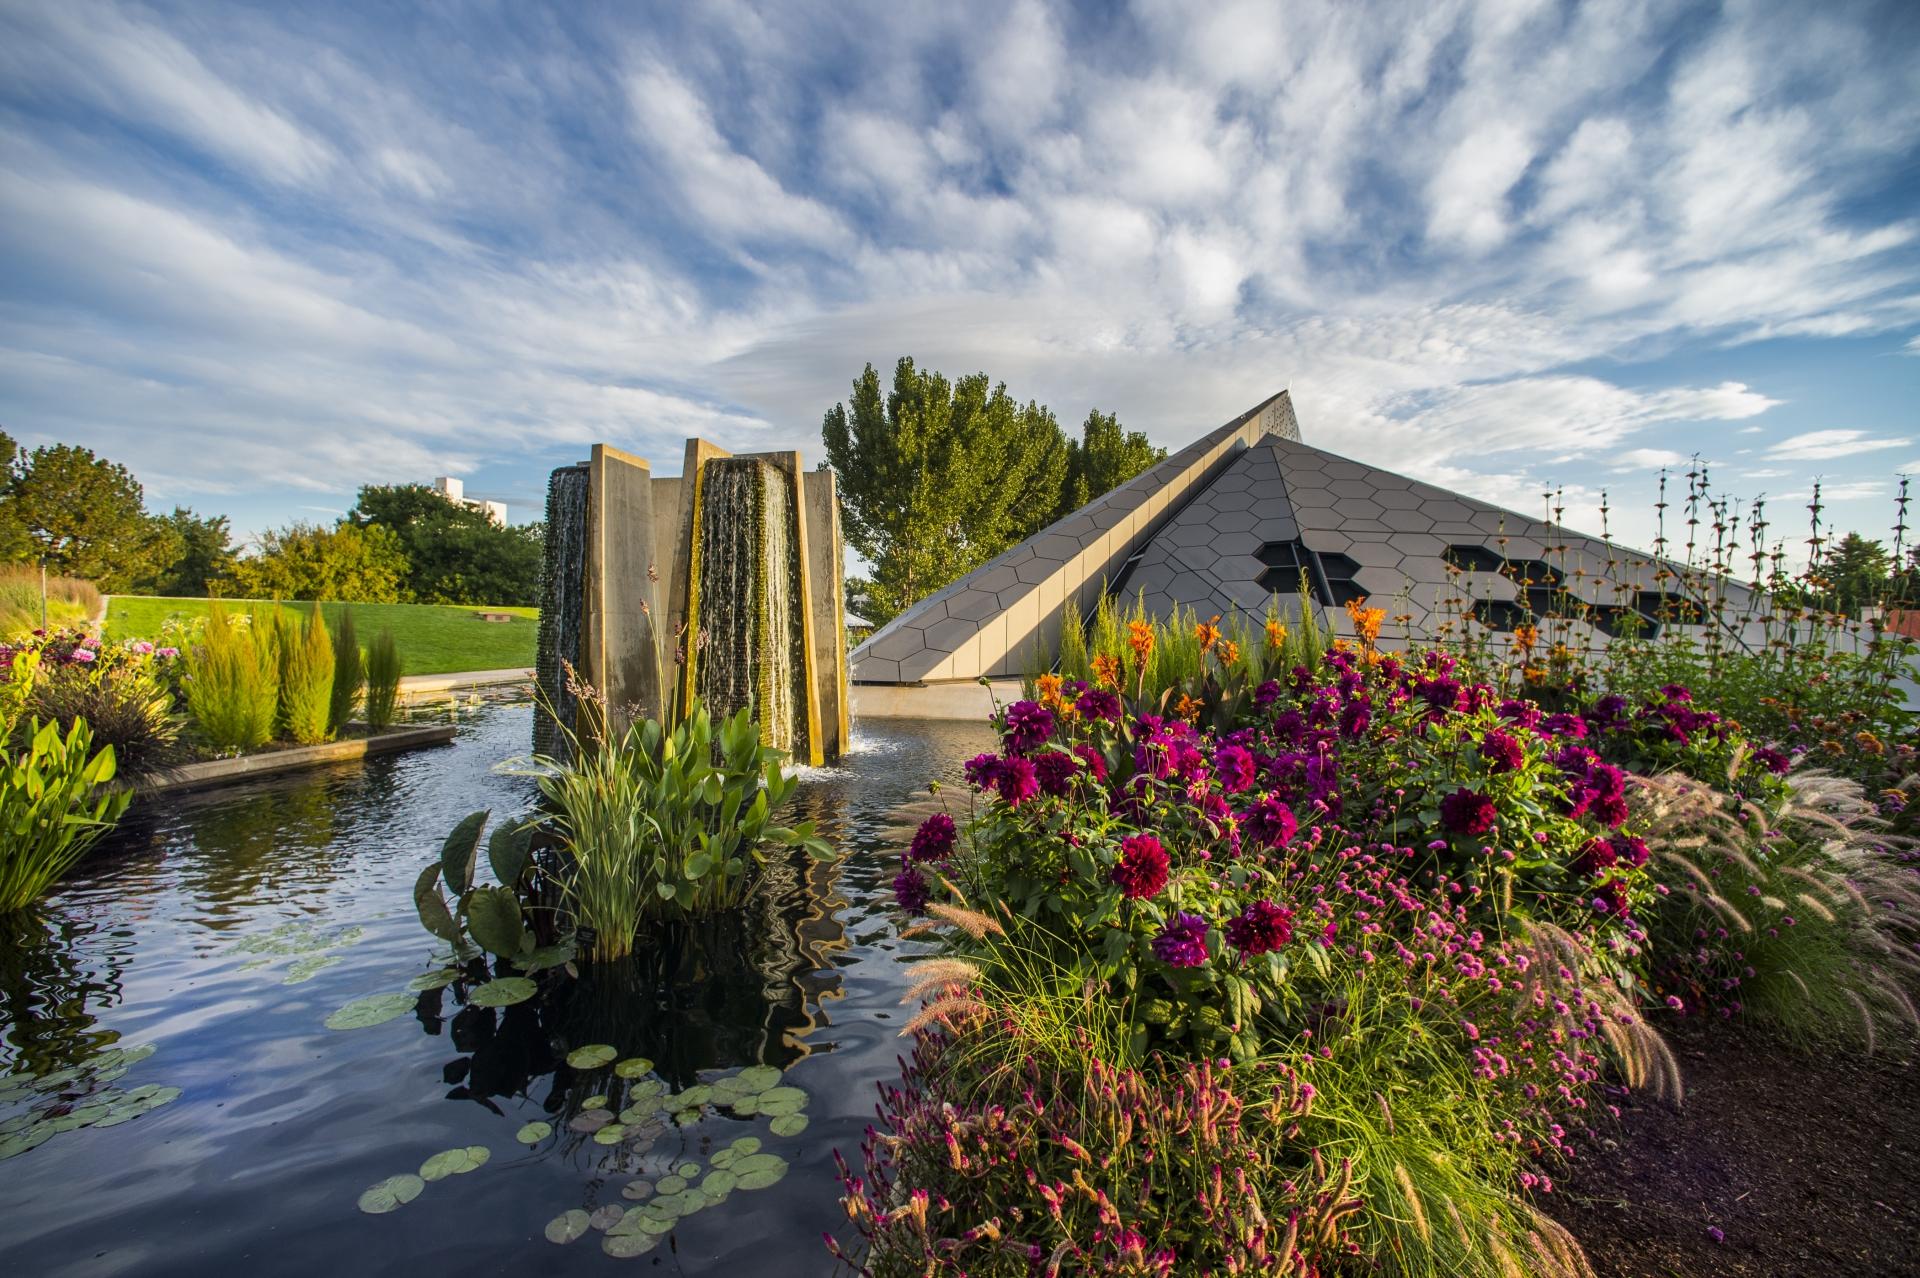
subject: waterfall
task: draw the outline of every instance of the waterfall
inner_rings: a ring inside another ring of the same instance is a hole
[[[563,724],[572,727],[576,705],[566,686],[564,663],[579,666],[585,582],[589,479],[587,466],[576,465],[552,471],[547,502],[535,676],[536,691]],[[566,737],[544,708],[535,711],[532,743],[535,753],[565,758]]]

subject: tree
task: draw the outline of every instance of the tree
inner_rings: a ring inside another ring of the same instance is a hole
[[[1867,539],[1856,533],[1848,533],[1836,543],[1813,569],[1813,574],[1827,584],[1820,600],[1840,612],[1852,615],[1864,607],[1878,602],[1890,584],[1890,558],[1881,542]]]
[[[386,526],[358,526],[345,520],[331,528],[295,523],[284,530],[263,532],[259,537],[257,554],[237,560],[232,573],[237,589],[245,597],[293,600],[320,600],[377,603],[405,602],[409,566],[398,537]]]
[[[52,572],[93,581],[105,592],[122,591],[135,579],[160,571],[177,557],[179,546],[174,530],[144,512],[142,487],[126,467],[98,458],[90,449],[58,443],[22,453],[9,438],[0,452],[14,454],[4,480],[4,522],[13,532],[0,537],[16,558],[44,558]]]
[[[220,515],[203,517],[184,507],[176,507],[170,515],[151,517],[171,531],[179,548],[171,564],[133,583],[134,593],[168,596],[206,596],[232,572],[235,557],[228,518]]]
[[[1124,432],[1116,416],[1102,412],[1092,409],[1083,425],[1081,441],[1069,443],[1066,480],[1054,518],[1062,518],[1119,485],[1126,483],[1166,457],[1166,449],[1153,446],[1143,432]]]
[[[450,501],[430,486],[416,485],[363,486],[348,520],[356,526],[388,528],[398,537],[410,565],[406,588],[420,602],[537,606],[543,530],[539,523],[505,528],[492,522],[483,512]]]
[[[1066,473],[1068,445],[1052,412],[1032,401],[1022,407],[982,372],[951,382],[937,372],[917,372],[911,358],[903,357],[896,366],[892,389],[883,399],[878,375],[870,363],[853,383],[851,399],[824,414],[823,433],[828,460],[838,475],[849,543],[874,566],[873,578],[863,584],[869,619],[878,625],[1052,521]]]

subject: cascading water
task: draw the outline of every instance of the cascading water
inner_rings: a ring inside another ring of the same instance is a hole
[[[576,705],[568,690],[564,663],[579,667],[585,583],[589,480],[586,466],[569,466],[552,471],[548,493],[535,670],[536,689],[559,721],[540,708],[533,720],[533,751],[558,758],[567,758],[567,739],[559,725],[573,726]]]

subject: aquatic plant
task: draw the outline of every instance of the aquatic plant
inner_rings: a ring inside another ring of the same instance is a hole
[[[330,723],[335,660],[332,643],[318,603],[311,604],[303,623],[280,613],[274,630],[279,682],[278,723],[283,736],[299,744],[316,744],[332,738]]]
[[[0,913],[23,910],[66,873],[121,817],[131,800],[130,792],[110,786],[117,768],[111,746],[95,750],[87,721],[78,718],[63,733],[56,722],[42,722],[27,714],[41,657],[35,652],[14,653],[0,682]]]
[[[187,704],[194,724],[215,750],[233,753],[257,749],[272,738],[277,715],[279,680],[271,627],[252,616],[230,616],[220,600],[212,599],[200,639],[188,655],[185,688]]]
[[[481,950],[500,959],[512,960],[526,972],[557,965],[572,958],[570,947],[554,947],[540,954],[534,932],[525,919],[521,888],[532,865],[532,823],[507,823],[496,828],[487,843],[488,862],[497,881],[492,885],[480,885],[476,878],[479,847],[490,813],[482,810],[465,817],[445,839],[439,856],[417,876],[413,896],[418,917],[429,932],[452,945],[456,955]],[[452,897],[451,906],[441,890],[442,884]]]
[[[367,680],[365,658],[359,645],[351,608],[342,608],[334,624],[332,635],[334,670],[328,710],[328,729],[337,736],[351,718]]]
[[[366,648],[364,711],[369,728],[376,732],[385,730],[393,722],[402,672],[401,659],[390,631],[383,627]]]

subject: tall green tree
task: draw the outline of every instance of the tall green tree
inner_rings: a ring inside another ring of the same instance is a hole
[[[1083,424],[1081,440],[1069,443],[1066,480],[1054,517],[1060,518],[1135,477],[1166,457],[1166,450],[1152,445],[1144,433],[1124,431],[1115,415],[1102,412],[1092,408]]]
[[[1826,584],[1819,601],[1841,612],[1855,614],[1862,608],[1879,602],[1889,586],[1892,567],[1888,553],[1882,543],[1850,532],[1833,545],[1814,568],[1813,574]]]
[[[419,602],[537,606],[543,525],[504,526],[495,524],[481,511],[453,503],[429,486],[416,485],[363,486],[347,520],[358,527],[380,526],[396,534],[409,562],[406,590]]]
[[[896,367],[890,392],[885,393],[871,363],[853,383],[850,400],[827,411],[822,428],[828,461],[837,473],[848,541],[873,567],[873,577],[862,585],[870,620],[878,625],[1052,521],[1066,477],[1068,442],[1051,412],[1033,401],[1021,406],[982,372],[952,382],[937,372],[916,370],[912,358],[902,357]]]
[[[12,454],[0,493],[0,522],[11,531],[0,534],[0,544],[16,558],[44,558],[52,572],[93,581],[105,592],[124,591],[133,581],[165,569],[181,551],[174,529],[149,517],[143,506],[143,488],[126,467],[98,457],[89,449],[60,443],[23,452],[8,438],[0,452]]]
[[[398,536],[385,526],[358,526],[344,521],[331,528],[299,523],[259,534],[257,554],[239,559],[232,572],[236,588],[244,597],[280,599],[388,603],[407,601],[408,564]]]
[[[229,576],[236,558],[228,518],[223,515],[201,517],[185,507],[176,507],[170,515],[151,517],[170,530],[179,549],[169,565],[134,582],[131,588],[134,593],[168,596],[206,596]]]

